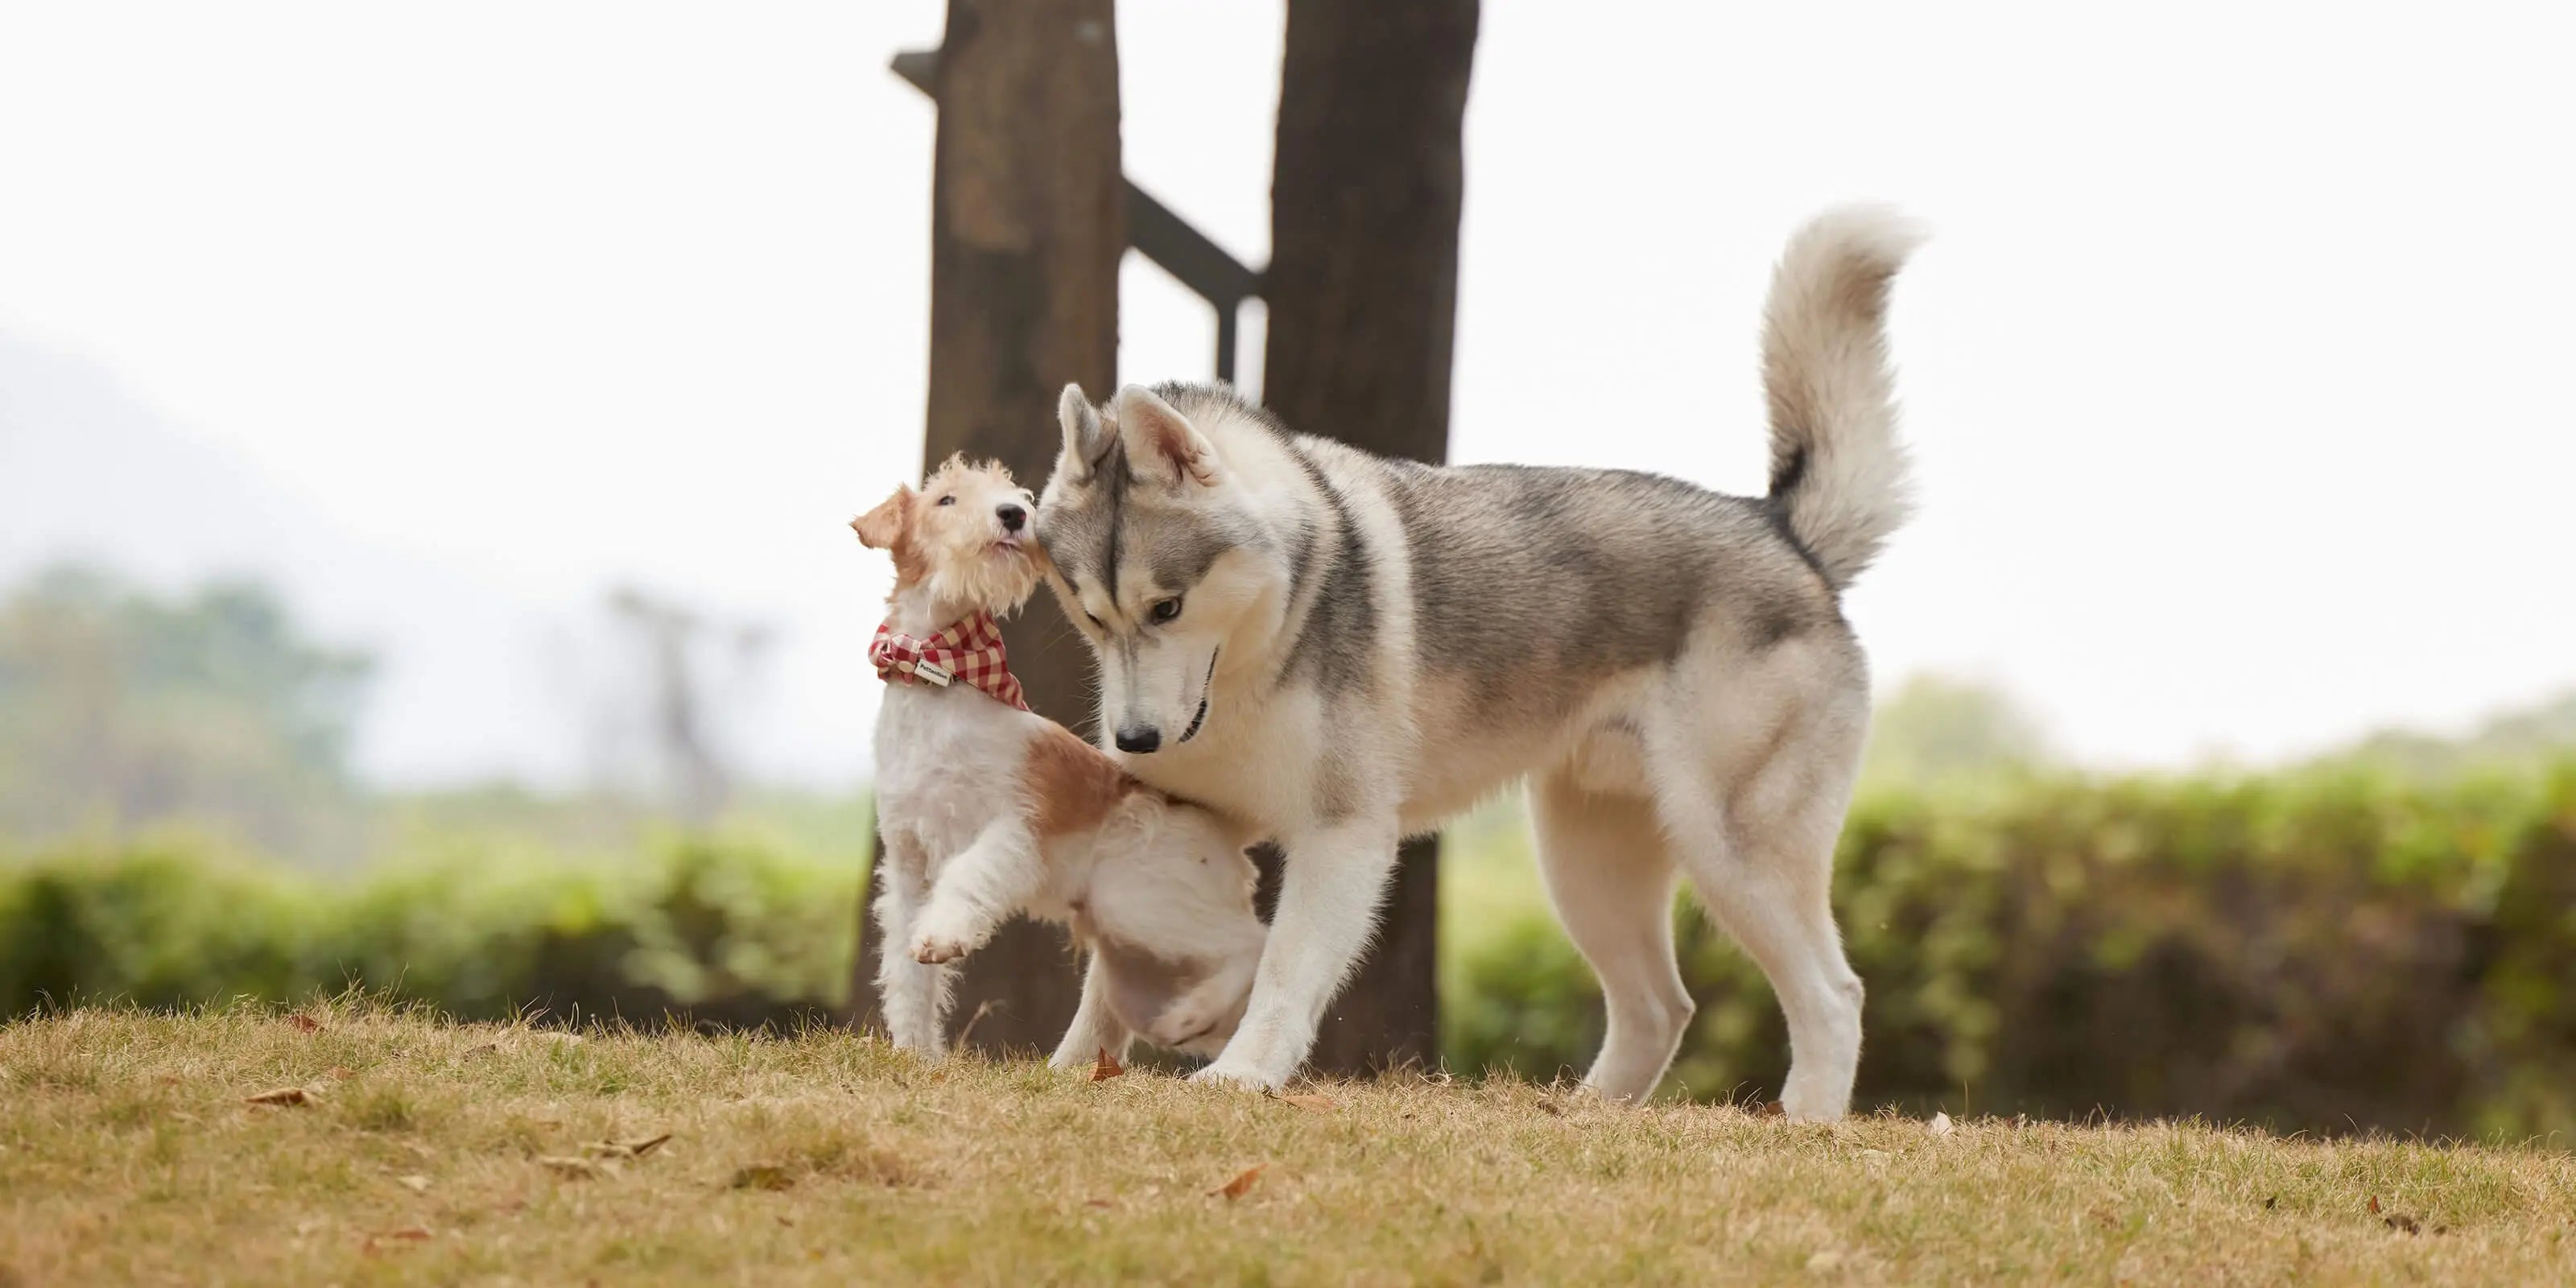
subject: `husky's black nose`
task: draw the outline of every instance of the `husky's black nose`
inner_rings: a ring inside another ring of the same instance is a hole
[[[1116,733],[1114,741],[1119,750],[1133,754],[1152,753],[1158,749],[1161,741],[1159,730],[1151,726],[1122,726]]]
[[[1026,508],[1016,503],[1005,503],[997,507],[996,514],[1006,532],[1016,533],[1024,527],[1027,516]]]

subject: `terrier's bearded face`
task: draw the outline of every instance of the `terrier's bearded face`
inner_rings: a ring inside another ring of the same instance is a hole
[[[1035,501],[998,462],[969,464],[960,456],[951,458],[917,490],[906,485],[851,524],[865,546],[892,552],[897,568],[896,596],[925,591],[933,603],[953,610],[1007,613],[1022,605],[1043,578],[1047,566],[1030,528]]]

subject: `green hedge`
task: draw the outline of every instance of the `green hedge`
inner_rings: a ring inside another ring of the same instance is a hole
[[[2355,775],[2221,783],[2193,780],[2035,783],[1976,802],[1886,796],[1861,802],[1844,830],[1836,899],[1854,966],[1868,984],[1859,1104],[2058,1116],[2202,1116],[2287,1130],[2576,1135],[2576,765],[2549,776],[2418,788]],[[1555,927],[1528,919],[1487,933],[1447,988],[1446,1056],[1457,1070],[1508,1068],[1540,1079],[1583,1068],[1600,1038],[1598,991]],[[1674,1084],[1703,1099],[1775,1094],[1787,1062],[1783,1026],[1759,973],[1691,908],[1677,910],[1686,978],[1701,1006],[1674,1072]]]
[[[1856,808],[1843,840],[1836,891],[1853,961],[1869,986],[1859,1104],[2072,1117],[2200,1115],[2291,1130],[2576,1135],[2576,764],[2549,776],[2417,788],[2362,777],[2034,782],[1979,798],[1879,795]],[[663,840],[633,865],[576,864],[548,853],[477,841],[335,884],[212,857],[206,847],[175,842],[59,850],[0,864],[0,1015],[22,1015],[47,1002],[116,999],[155,1006],[304,997],[358,986],[479,1019],[524,1012],[758,1024],[838,1007],[844,998],[859,874],[754,839]],[[1461,1073],[1506,1067],[1539,1079],[1582,1069],[1600,1036],[1598,990],[1526,885],[1449,882],[1443,948],[1446,1060]],[[1691,909],[1677,909],[1687,977],[1701,1006],[1671,1084],[1701,1098],[1775,1095],[1786,1062],[1782,1024],[1759,975]],[[1479,854],[1523,844],[1488,818],[1452,839],[1457,874],[1527,871]]]
[[[672,839],[656,844],[638,866],[586,865],[511,847],[469,850],[387,865],[352,883],[326,883],[210,856],[204,847],[174,842],[52,853],[0,870],[0,1015],[21,1016],[42,1005],[109,999],[156,1007],[224,1003],[241,997],[287,1001],[349,988],[429,1003],[460,1018],[499,1019],[521,1014],[654,1020],[673,1012],[721,1025],[755,1025],[841,1004],[854,940],[858,877],[743,839]]]

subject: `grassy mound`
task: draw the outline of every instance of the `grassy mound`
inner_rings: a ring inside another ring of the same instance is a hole
[[[2576,1281],[2576,1161],[2557,1151],[2378,1140],[2306,1141],[2185,1124],[2112,1128],[1878,1117],[1813,1127],[1690,1103],[1623,1108],[1524,1083],[1312,1085],[1285,1099],[1218,1091],[1139,1071],[1093,1082],[1026,1064],[961,1061],[933,1069],[870,1041],[827,1030],[784,1039],[542,1031],[343,1005],[176,1015],[90,1009],[0,1026],[0,1285],[82,1282],[382,1283],[1317,1282],[1988,1282],[2020,1276],[2098,1281]]]

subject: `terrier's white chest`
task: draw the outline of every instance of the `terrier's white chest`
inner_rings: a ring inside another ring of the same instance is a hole
[[[1019,807],[1019,778],[1026,749],[1030,716],[972,689],[898,685],[889,687],[878,721],[874,740],[879,828],[889,841],[909,838],[932,863],[965,847],[994,817]]]

